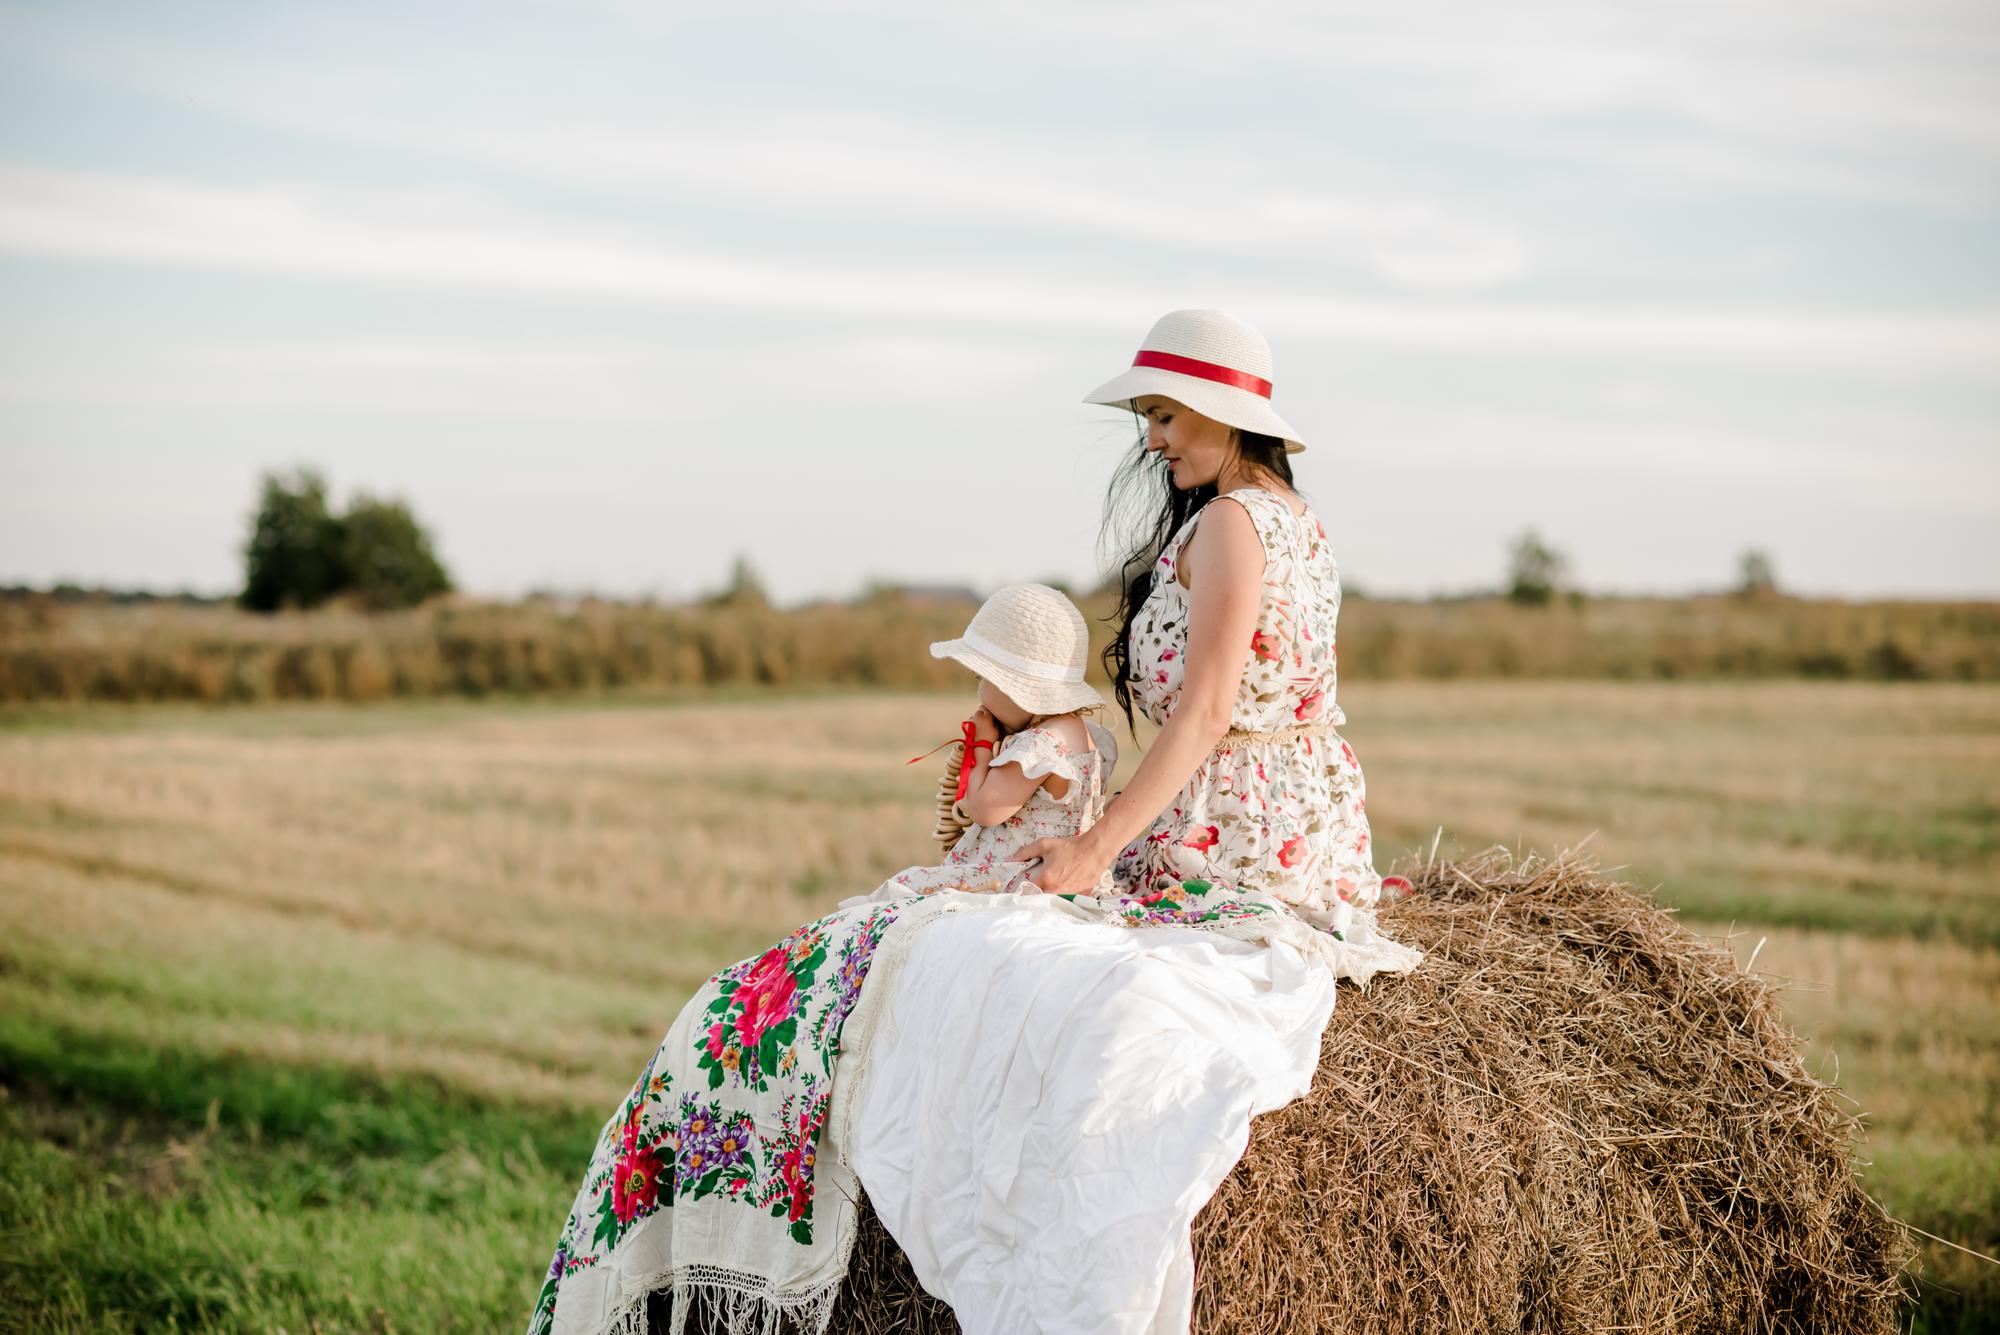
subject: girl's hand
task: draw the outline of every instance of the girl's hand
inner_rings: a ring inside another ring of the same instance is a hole
[[[976,708],[970,717],[975,727],[975,740],[984,740],[997,742],[1000,734],[998,725],[992,714],[983,705]]]
[[[1093,890],[1112,862],[1084,835],[1059,838],[1046,838],[1034,841],[1011,856],[1023,862],[1040,857],[1042,862],[1023,883],[1023,889],[1034,888],[1046,893],[1085,893]]]

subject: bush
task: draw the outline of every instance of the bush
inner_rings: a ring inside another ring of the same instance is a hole
[[[342,520],[342,549],[348,586],[371,611],[409,607],[451,589],[451,582],[433,552],[431,542],[404,502],[357,495]]]
[[[262,495],[245,551],[247,581],[239,602],[250,610],[268,612],[287,607],[310,608],[322,604],[348,583],[341,524],[328,509],[324,479],[314,470],[301,468],[288,478],[278,474],[265,474]]]
[[[356,495],[344,516],[334,516],[327,503],[325,482],[316,470],[300,468],[290,476],[265,474],[260,502],[245,549],[247,581],[239,600],[249,610],[264,612],[318,607],[337,595],[353,592],[364,607],[376,611],[410,607],[453,586],[433,551],[431,541],[403,501]]]
[[[1509,549],[1509,600],[1521,605],[1544,606],[1551,601],[1566,570],[1566,560],[1559,552],[1547,545],[1535,530],[1531,529],[1522,534]]]

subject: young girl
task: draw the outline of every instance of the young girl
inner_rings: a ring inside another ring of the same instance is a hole
[[[1072,836],[1090,827],[1103,812],[1107,779],[1117,760],[1117,744],[1108,730],[1082,716],[1082,711],[1104,706],[1104,697],[1082,680],[1090,639],[1083,614],[1062,592],[1041,584],[1014,584],[1000,589],[982,605],[960,638],[931,645],[932,656],[959,661],[980,676],[979,705],[971,717],[958,807],[972,822],[937,865],[909,867],[882,884],[873,894],[843,901],[842,906],[946,889],[1015,893],[1035,863],[1016,860],[1013,853],[1039,838]],[[1108,872],[1101,890],[1111,892]]]

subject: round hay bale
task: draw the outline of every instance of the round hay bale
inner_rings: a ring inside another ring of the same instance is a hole
[[[1195,1332],[1426,1332],[1891,1332],[1912,1244],[1854,1180],[1849,1155],[1860,1125],[1839,1107],[1837,1090],[1807,1074],[1771,984],[1738,968],[1727,944],[1693,934],[1636,888],[1601,878],[1574,854],[1518,860],[1502,849],[1406,871],[1418,893],[1380,913],[1385,931],[1428,952],[1416,972],[1341,989],[1311,1093],[1255,1121],[1246,1154],[1195,1221]],[[903,1255],[864,1203],[855,1258],[832,1323],[844,1335],[957,1331],[950,1308],[920,1290]]]

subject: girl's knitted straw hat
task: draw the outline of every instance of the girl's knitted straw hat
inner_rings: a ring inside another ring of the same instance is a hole
[[[1306,449],[1298,434],[1272,407],[1272,365],[1268,341],[1249,325],[1219,310],[1188,309],[1172,311],[1159,318],[1148,332],[1130,368],[1086,395],[1084,402],[1132,409],[1135,398],[1149,394],[1166,396],[1218,422],[1285,440],[1287,454]]]
[[[1034,714],[1059,714],[1106,703],[1100,692],[1083,681],[1089,646],[1089,631],[1083,613],[1060,591],[1042,584],[1026,583],[1003,586],[983,603],[960,638],[931,644],[932,657],[954,659],[991,682],[1024,710]]]

